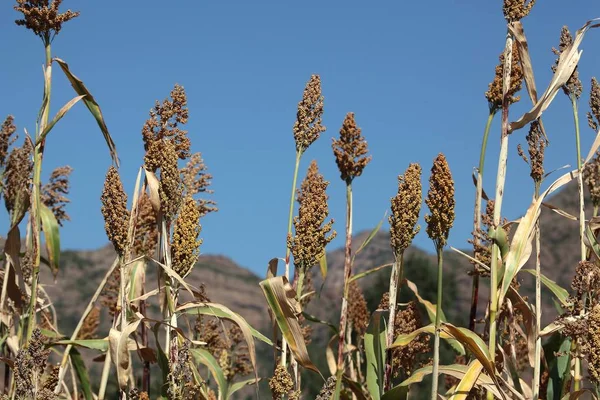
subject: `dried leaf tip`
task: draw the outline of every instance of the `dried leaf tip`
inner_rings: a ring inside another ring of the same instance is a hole
[[[112,243],[116,251],[121,257],[124,255],[127,244],[127,239],[129,215],[127,208],[127,197],[120,177],[115,167],[111,166],[107,173],[101,198],[102,204],[101,210],[105,221],[105,228],[108,238]]]
[[[493,81],[488,85],[488,90],[485,94],[491,112],[495,112],[502,107],[503,99],[503,84],[504,62],[504,50],[499,57],[499,63],[495,69],[495,75]],[[507,101],[509,105],[517,102],[520,100],[520,96],[514,96],[522,89],[523,71],[520,61],[520,57],[516,43],[513,43],[512,51],[510,87],[507,93]]]
[[[429,180],[430,186],[427,197],[425,201],[430,210],[431,214],[424,217],[427,224],[427,234],[434,242],[438,249],[445,247],[449,233],[454,221],[455,215],[454,182],[446,158],[441,152],[435,159],[431,172],[431,175]]]
[[[333,139],[332,146],[338,168],[341,174],[341,179],[348,184],[356,177],[360,176],[364,168],[371,160],[373,156],[365,156],[368,152],[367,142],[361,133],[361,129],[356,125],[354,113],[348,113],[345,118],[340,133],[339,140]]]
[[[14,7],[15,10],[23,14],[23,19],[16,20],[15,23],[20,26],[24,26],[32,31],[43,40],[45,44],[50,44],[54,37],[58,34],[62,27],[62,24],[79,16],[81,13],[68,10],[63,13],[59,13],[58,9],[63,0],[17,0],[17,4]]]
[[[420,229],[417,223],[422,202],[421,167],[418,163],[411,163],[405,172],[405,174],[398,177],[398,192],[396,196],[391,199],[391,214],[389,218],[391,239],[390,243],[396,257],[399,257],[410,245],[412,241]]]
[[[293,256],[295,266],[306,270],[316,264],[325,252],[326,245],[336,236],[336,232],[332,230],[333,219],[325,223],[328,216],[328,209],[326,189],[329,184],[319,172],[316,161],[312,161],[309,167],[307,175],[302,183],[298,195],[299,209],[298,216],[294,217],[295,236],[288,236],[287,243]]]
[[[184,277],[190,272],[197,260],[199,255],[199,248],[202,242],[198,237],[201,231],[200,218],[200,211],[196,202],[190,195],[184,201],[177,219],[176,225],[174,230],[171,249],[173,270],[183,277]]]
[[[509,23],[519,21],[525,17],[529,14],[536,1],[537,0],[529,0],[528,2],[525,0],[504,0],[503,5],[503,11],[505,19]]]
[[[55,169],[52,173],[48,182],[42,189],[41,200],[54,214],[60,226],[63,226],[63,222],[70,219],[64,208],[70,201],[66,196],[69,192],[69,176],[73,169],[69,166],[63,166]]]
[[[323,98],[321,90],[321,81],[319,75],[312,75],[305,87],[302,100],[298,103],[297,116],[293,129],[293,132],[296,145],[296,151],[300,154],[304,153],[308,147],[327,129],[322,125],[323,105]]]
[[[596,78],[592,76],[591,83],[591,88],[590,95],[589,104],[591,111],[587,113],[588,124],[593,131],[598,131],[600,122],[600,86]]]
[[[573,96],[577,99],[580,98],[582,91],[582,84],[578,72],[578,66],[576,66],[572,74],[562,88],[565,94],[570,97]],[[567,26],[563,26],[561,30],[559,45],[559,49],[552,48],[553,53],[559,57],[557,59],[552,67],[552,71],[556,72],[560,57],[560,56],[573,42],[572,36]]]

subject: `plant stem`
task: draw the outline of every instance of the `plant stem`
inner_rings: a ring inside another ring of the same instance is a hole
[[[585,261],[587,256],[586,247],[584,242],[585,230],[584,192],[582,177],[582,167],[580,143],[580,134],[578,114],[577,99],[575,95],[571,94],[569,97],[571,101],[574,120],[577,158],[577,166],[578,174],[577,178],[579,199],[579,231],[580,243],[581,261]],[[578,391],[580,389],[581,373],[581,360],[578,356],[575,360],[574,383],[574,391]],[[585,313],[586,303],[584,298],[581,312],[582,316]],[[575,349],[578,345],[574,342]]]
[[[98,394],[98,400],[104,400],[107,385],[110,371],[111,363],[111,358],[110,351],[107,351],[105,359],[102,373],[100,386]]]
[[[473,243],[475,248],[479,243],[479,236],[477,234],[481,227],[481,207],[483,192],[483,178],[485,161],[485,157],[487,149],[487,145],[491,124],[496,113],[496,108],[490,108],[490,110],[485,127],[480,153],[480,157],[477,174],[475,207],[474,216]],[[469,329],[474,332],[478,305],[479,279],[479,275],[477,272],[477,266],[474,266],[473,277],[470,315],[469,320]]]
[[[538,400],[539,396],[541,369],[541,337],[539,333],[541,330],[541,314],[542,310],[541,295],[541,254],[540,231],[540,225],[538,220],[535,227],[536,259],[536,293],[535,308],[536,314],[535,341],[534,371],[532,385],[532,400]],[[536,181],[534,198],[537,200],[539,197],[540,185],[541,181]]]
[[[392,271],[390,276],[389,297],[389,312],[387,332],[386,342],[387,348],[386,353],[387,351],[384,379],[384,392],[391,389],[392,361],[392,353],[391,346],[394,340],[394,335],[395,319],[399,287],[403,274],[403,265],[404,251],[396,256]]]
[[[289,210],[288,226],[286,239],[285,272],[285,277],[289,279],[290,254],[291,250],[287,245],[287,237],[291,236],[292,230],[293,218],[294,204],[296,197],[296,189],[300,160],[302,155],[302,151],[297,150],[296,155],[292,186],[290,203]],[[286,367],[287,359],[287,345],[286,341],[284,337],[282,337],[282,348],[281,365]]]
[[[443,246],[439,245],[436,245],[437,256],[438,260],[437,298],[436,307],[435,328],[434,349],[434,353],[432,377],[432,381],[431,400],[437,400],[439,376],[440,336],[441,312],[443,280]]]
[[[352,241],[352,189],[351,180],[346,183],[346,234],[345,251],[344,274],[344,284],[342,304],[340,318],[338,357],[337,369],[343,373],[344,367],[344,354],[346,330],[348,314],[348,300],[349,286],[352,269],[351,249]]]
[[[508,126],[509,103],[507,93],[510,86],[510,81],[513,41],[510,32],[507,32],[504,56],[503,87],[502,122],[501,123],[501,144],[498,165],[495,196],[495,202],[493,218],[493,225],[495,229],[503,229],[500,227],[501,217],[501,212],[506,176],[508,153],[508,141],[509,137]],[[497,312],[499,307],[498,290],[498,266],[499,248],[497,242],[493,240],[490,270],[491,281],[490,286],[490,314],[489,337],[489,353],[492,358],[493,363],[495,359],[496,349]],[[493,393],[488,390],[487,395],[487,400],[493,400]]]
[[[32,229],[32,249],[33,253],[32,282],[27,324],[26,337],[24,346],[27,347],[36,323],[35,318],[35,312],[37,301],[37,291],[39,278],[40,262],[40,248],[41,214],[40,216],[41,202],[41,174],[44,144],[44,141],[34,146],[34,170],[33,174],[31,214],[30,218]],[[36,139],[35,143],[47,125],[49,117],[50,98],[51,90],[51,67],[52,61],[50,40],[45,40],[44,98],[39,122],[36,133]]]

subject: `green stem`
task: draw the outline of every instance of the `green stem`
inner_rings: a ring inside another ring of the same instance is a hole
[[[493,220],[493,225],[495,229],[500,229],[501,213],[506,177],[508,153],[508,144],[509,134],[508,130],[509,124],[508,116],[509,112],[509,103],[507,93],[510,86],[511,60],[510,52],[512,49],[513,40],[509,30],[506,37],[503,78],[503,98],[501,128],[501,142],[497,174]],[[499,248],[496,241],[493,241],[490,268],[490,275],[491,279],[490,288],[490,313],[489,336],[489,353],[492,358],[492,363],[495,359],[496,349],[497,313],[500,306],[498,296],[498,269]],[[494,394],[488,390],[487,395],[487,400],[493,400]]]
[[[437,294],[436,307],[435,328],[434,351],[432,378],[431,400],[437,400],[438,386],[439,379],[440,337],[441,313],[442,295],[443,281],[442,283],[443,275],[443,246],[439,245],[436,245],[438,264]]]
[[[346,236],[345,251],[344,274],[344,284],[342,304],[340,319],[338,355],[338,372],[344,370],[344,353],[346,338],[346,332],[348,313],[348,298],[350,279],[352,271],[351,244],[352,246],[352,214],[353,210],[352,197],[352,186],[351,181],[346,181]]]
[[[477,234],[481,227],[481,206],[483,194],[483,178],[485,161],[485,157],[487,149],[487,143],[492,122],[497,110],[496,108],[491,108],[486,123],[481,147],[480,156],[477,174],[475,207],[474,216],[473,242],[476,247],[479,243],[479,236]],[[469,323],[469,329],[474,332],[477,312],[479,294],[479,275],[477,272],[477,267],[474,266],[472,289],[471,304]]]
[[[288,226],[286,240],[285,267],[285,277],[289,279],[290,275],[289,273],[290,265],[290,255],[291,249],[287,245],[287,238],[291,235],[292,231],[294,204],[296,197],[296,189],[299,167],[300,161],[302,154],[302,150],[297,150],[296,155],[292,186],[289,210]],[[284,337],[282,340],[282,348],[281,365],[286,367],[287,359],[287,344]]]
[[[40,210],[41,206],[41,174],[44,144],[43,142],[34,146],[34,165],[32,195],[33,203],[31,207],[32,243],[33,258],[32,281],[30,301],[28,309],[28,314],[25,347],[27,346],[36,324],[35,317],[35,311],[36,307],[40,265],[40,242],[41,220]],[[44,97],[45,101],[42,109],[41,116],[36,133],[36,143],[41,133],[45,128],[48,122],[51,90],[51,46],[48,40],[45,43],[45,66],[44,89]]]
[[[535,340],[534,371],[532,385],[532,400],[538,400],[539,396],[541,369],[541,337],[539,333],[541,330],[541,312],[542,308],[541,297],[541,256],[540,229],[539,220],[537,220],[535,228],[536,258],[536,294],[535,305],[536,317]],[[535,181],[535,190],[534,197],[537,201],[539,197],[540,185],[541,181]]]

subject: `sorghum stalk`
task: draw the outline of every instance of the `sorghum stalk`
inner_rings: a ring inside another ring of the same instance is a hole
[[[485,157],[487,150],[487,145],[491,124],[497,111],[497,107],[490,107],[490,111],[488,117],[485,128],[480,153],[479,163],[477,173],[477,180],[475,204],[474,219],[474,234],[473,243],[475,248],[479,243],[479,235],[476,234],[481,228],[481,207],[483,191],[483,180],[485,161]],[[476,265],[474,267],[470,313],[469,322],[469,329],[474,332],[479,296],[479,276]]]
[[[437,288],[436,313],[435,324],[434,349],[433,369],[432,376],[432,400],[437,400],[439,373],[440,340],[441,312],[442,294],[443,284],[442,286],[443,272],[443,247],[438,246],[436,250],[438,265]]]
[[[344,285],[342,303],[340,317],[338,352],[337,367],[338,377],[340,380],[344,370],[344,351],[347,331],[348,307],[349,279],[350,279],[352,266],[351,261],[352,229],[352,186],[351,182],[347,182],[346,187],[346,228],[345,251],[344,274]]]
[[[508,117],[509,111],[509,98],[507,94],[511,84],[511,70],[512,66],[513,38],[508,30],[506,37],[503,78],[503,93],[501,135],[501,144],[498,165],[496,185],[494,213],[493,223],[495,229],[500,229],[502,204],[506,175],[508,153],[509,125]],[[495,357],[496,347],[497,315],[499,305],[498,302],[498,269],[499,247],[496,241],[493,240],[490,270],[491,281],[490,304],[489,345],[489,352],[492,357]],[[493,400],[493,393],[488,391],[487,396],[488,400]]]

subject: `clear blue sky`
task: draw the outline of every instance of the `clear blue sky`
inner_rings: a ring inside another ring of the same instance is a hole
[[[432,161],[439,151],[446,153],[456,182],[457,218],[449,244],[465,248],[471,230],[474,189],[470,176],[477,161],[488,107],[484,95],[504,44],[505,27],[500,0],[412,1],[326,1],[310,3],[279,1],[150,1],[142,2],[64,0],[63,7],[81,11],[81,16],[65,25],[53,44],[53,54],[67,61],[99,101],[122,160],[121,174],[130,195],[143,155],[141,128],[155,100],[165,98],[175,83],[184,85],[189,99],[190,118],[187,127],[195,151],[201,151],[214,178],[214,197],[221,211],[204,219],[202,253],[222,253],[263,276],[269,258],[283,256],[294,155],[292,131],[297,105],[307,80],[313,72],[322,76],[327,131],[306,153],[300,170],[303,177],[310,160],[315,158],[329,181],[330,209],[340,235],[330,248],[341,246],[344,221],[344,189],[331,152],[331,138],[337,135],[346,112],[354,111],[374,159],[354,185],[356,231],[372,228],[381,219],[397,189],[397,178],[412,161],[422,163],[426,185]],[[110,157],[98,128],[81,103],[52,130],[46,150],[44,177],[55,167],[69,163],[73,168],[70,213],[72,220],[61,230],[64,249],[91,249],[106,245],[99,200]],[[0,49],[3,59],[0,69],[0,117],[13,113],[19,130],[33,132],[42,92],[43,47],[40,40],[12,22],[19,16],[6,1],[0,13]],[[532,55],[539,93],[544,90],[551,76],[550,68],[555,58],[550,49],[557,44],[561,26],[568,25],[572,32],[600,13],[596,0],[580,0],[571,2],[538,1],[529,17],[523,20]],[[546,159],[547,171],[576,161],[570,104],[561,91],[544,118],[551,144]],[[504,214],[510,219],[519,217],[529,204],[532,188],[527,167],[515,153],[526,132],[512,134]],[[585,122],[590,76],[600,74],[600,31],[592,29],[584,39],[580,71],[585,90],[580,105],[584,155],[594,135]],[[58,68],[54,72],[52,115],[75,94]],[[493,194],[499,139],[499,120],[494,124],[488,158],[485,189]],[[511,120],[531,106],[524,90],[522,102],[514,109]],[[423,229],[414,242],[428,251],[433,248]],[[0,226],[8,226],[5,212],[0,213]]]

